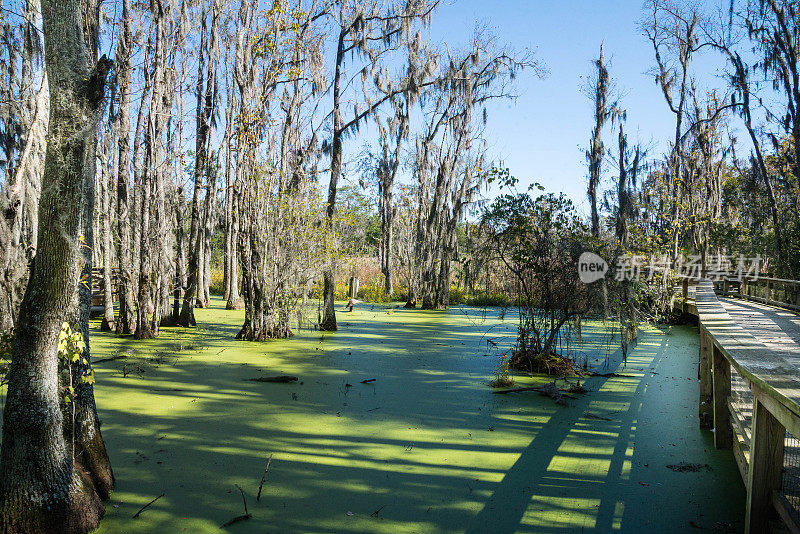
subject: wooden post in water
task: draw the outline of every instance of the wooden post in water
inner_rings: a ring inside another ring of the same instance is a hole
[[[700,385],[699,406],[699,424],[701,429],[708,429],[713,427],[714,416],[713,413],[713,391],[711,367],[711,349],[712,343],[706,330],[701,323],[699,327],[699,361],[698,376]]]
[[[750,459],[747,484],[747,495],[745,529],[745,534],[753,534],[769,531],[769,522],[773,492],[781,488],[784,453],[785,428],[767,409],[759,399],[758,390],[754,389],[754,403],[752,425],[752,437],[750,449]]]
[[[713,344],[713,413],[714,441],[716,449],[730,449],[732,446],[732,428],[730,424],[730,413],[727,404],[731,389],[731,373],[730,364],[716,344]]]
[[[359,287],[359,279],[356,277],[351,277],[349,281],[349,298],[356,300]]]

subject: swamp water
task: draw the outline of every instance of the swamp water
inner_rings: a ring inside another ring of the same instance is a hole
[[[614,343],[607,370],[599,368],[607,355],[608,335],[600,323],[584,323],[580,357],[600,371],[615,371],[622,376],[588,378],[584,383],[589,392],[562,407],[532,391],[497,396],[488,385],[498,364],[498,350],[489,350],[486,340],[513,339],[514,319],[499,320],[497,311],[466,308],[427,312],[361,304],[351,313],[338,313],[339,333],[300,332],[291,340],[256,343],[233,341],[244,313],[225,311],[217,298],[210,309],[195,311],[202,330],[163,329],[158,340],[140,341],[101,333],[95,323],[91,345],[95,361],[126,353],[127,357],[96,364],[96,394],[102,427],[117,482],[99,533],[227,532],[691,532],[698,528],[738,532],[743,525],[744,489],[730,451],[714,451],[711,434],[697,429],[697,333],[692,327],[644,328],[623,369]],[[237,484],[244,492],[252,518],[221,529],[221,525],[245,512]],[[264,383],[249,380],[283,374],[299,376],[297,383]],[[666,467],[683,462],[709,465],[698,471],[680,472]],[[516,387],[543,384],[547,378],[515,377]],[[255,498],[269,455],[273,455],[259,502]],[[165,495],[133,519],[133,514],[163,491]]]

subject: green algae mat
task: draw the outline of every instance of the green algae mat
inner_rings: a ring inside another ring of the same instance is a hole
[[[488,385],[497,365],[498,351],[489,343],[513,339],[514,321],[491,310],[464,307],[436,313],[362,304],[351,313],[339,313],[339,333],[301,331],[291,340],[256,343],[234,341],[244,313],[224,310],[217,299],[209,310],[196,310],[200,330],[163,329],[158,340],[137,341],[95,331],[92,340],[93,353],[96,363],[98,409],[117,482],[99,533],[222,532],[693,532],[701,529],[738,532],[743,526],[744,489],[730,451],[714,451],[711,434],[697,429],[697,334],[693,327],[645,328],[623,368],[602,324],[585,324],[581,343],[573,347],[590,365],[616,376],[587,378],[587,392],[563,407],[532,391],[497,396]],[[285,374],[299,377],[296,383],[272,383],[251,380]],[[515,377],[517,387],[544,383],[545,378]],[[251,518],[221,527],[244,512],[242,492]],[[164,495],[133,518],[137,511],[160,495]],[[683,464],[702,466],[698,469],[675,469]]]

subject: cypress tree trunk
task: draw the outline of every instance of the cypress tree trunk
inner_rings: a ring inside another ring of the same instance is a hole
[[[393,240],[393,229],[394,209],[391,196],[391,189],[388,192],[384,191],[384,216],[382,219],[382,271],[384,275],[384,289],[387,295],[392,295],[394,291],[393,284],[391,252]]]
[[[244,301],[240,295],[239,286],[239,253],[238,238],[240,226],[239,217],[237,213],[238,207],[241,201],[241,196],[235,184],[232,193],[231,228],[230,248],[228,289],[229,293],[226,305],[226,309],[230,310],[244,308]]]
[[[343,131],[342,116],[340,108],[340,88],[343,64],[345,55],[345,43],[346,31],[342,30],[339,35],[333,89],[333,131],[331,153],[331,170],[328,194],[328,202],[326,212],[326,220],[330,230],[333,231],[338,180],[341,174],[342,158],[342,139]],[[334,306],[335,280],[334,265],[329,265],[324,270],[323,279],[324,315],[319,330],[328,331],[336,331],[338,328]]]
[[[140,155],[144,127],[146,106],[140,105],[138,111],[136,125],[133,137],[133,209],[131,213],[132,242],[132,253],[131,264],[137,268],[131,270],[132,277],[131,288],[138,288],[139,283],[138,268],[140,264],[141,232],[143,185],[143,166],[144,155]],[[143,63],[144,85],[140,103],[146,102],[152,87],[151,51],[154,47],[152,27],[153,23],[152,16],[148,33]],[[137,310],[140,305],[137,294]]]
[[[116,70],[120,96],[118,112],[118,156],[117,199],[119,283],[118,287],[119,303],[119,319],[116,326],[118,334],[129,334],[135,331],[134,303],[132,273],[131,244],[131,232],[128,194],[129,180],[129,150],[131,94],[131,61],[130,57],[132,45],[131,14],[130,0],[123,0],[121,21],[122,29],[118,44]]]
[[[140,261],[137,307],[137,325],[134,336],[138,339],[145,339],[153,337],[150,320],[150,315],[152,302],[151,297],[151,269],[149,235],[150,231],[150,205],[152,177],[150,171],[145,171],[142,182],[142,201],[141,222],[139,255]]]
[[[211,268],[210,266],[212,241],[215,224],[214,218],[215,216],[216,181],[217,175],[215,169],[209,166],[207,174],[206,196],[204,204],[204,219],[203,240],[202,244],[203,250],[203,279],[202,290],[200,297],[203,301],[203,307],[208,308],[210,304]]]
[[[155,289],[153,294],[154,306],[152,326],[154,334],[156,337],[163,317],[169,317],[171,312],[169,296],[170,276],[172,268],[169,252],[171,248],[167,241],[168,237],[165,230],[165,225],[159,225],[154,229],[155,247],[154,269]],[[159,150],[156,166],[159,170],[155,173],[156,181],[155,188],[156,192],[154,205],[155,211],[153,220],[162,221],[168,219],[164,186],[163,151]],[[165,103],[163,109],[171,109],[170,103]]]
[[[205,308],[206,304],[204,300],[205,284],[205,237],[204,239],[205,228],[202,224],[200,230],[196,244],[197,256],[197,271],[196,275],[197,279],[195,306],[198,308]],[[205,219],[201,216],[201,220]]]
[[[457,245],[456,224],[448,225],[449,234],[446,238],[448,242],[443,245],[442,256],[440,264],[435,306],[438,309],[446,309],[450,303],[450,294],[452,262]]]
[[[64,434],[58,371],[58,339],[61,328],[73,304],[79,280],[81,254],[79,244],[86,181],[95,179],[85,174],[92,169],[97,125],[93,123],[101,105],[109,62],[103,58],[92,72],[81,29],[84,22],[80,0],[43,0],[42,6],[46,61],[51,95],[50,124],[40,207],[38,249],[21,307],[14,346],[5,408],[2,447],[0,451],[0,532],[22,532],[32,534],[49,532],[84,533],[96,527],[105,512],[99,495],[105,491],[94,486],[92,478],[74,465]],[[88,410],[75,421],[92,419]],[[82,402],[80,410],[93,408],[93,403]],[[95,444],[103,442],[97,431],[92,437]],[[100,455],[93,455],[91,460],[99,460]]]
[[[174,212],[176,229],[176,261],[175,270],[176,274],[174,282],[173,297],[173,306],[170,324],[174,325],[178,324],[180,313],[181,295],[186,282],[184,242],[183,205],[184,198],[183,187],[177,187],[176,192]]]
[[[245,209],[250,212],[243,215],[242,219],[245,226],[245,235],[250,237],[242,237],[243,271],[243,300],[245,304],[245,320],[236,338],[241,340],[254,341],[264,341],[270,339],[287,338],[294,335],[288,324],[288,315],[282,315],[280,309],[276,310],[276,303],[268,286],[264,272],[266,260],[266,240],[261,232],[256,229],[258,223],[254,220],[259,214],[259,210],[252,207],[258,204],[253,200]],[[258,197],[257,191],[254,196]]]
[[[232,193],[233,165],[233,150],[232,146],[233,124],[235,117],[235,91],[230,77],[225,89],[228,96],[225,115],[226,123],[223,145],[225,149],[224,188],[224,243],[223,266],[223,299],[228,301],[230,294],[231,256],[233,236],[232,231],[232,207],[233,197]]]
[[[74,293],[68,317],[69,323],[78,325],[83,336],[85,346],[81,360],[72,365],[69,380],[65,379],[64,375],[60,375],[60,386],[62,390],[73,383],[75,389],[74,402],[69,405],[62,403],[63,422],[63,432],[71,457],[81,473],[93,483],[95,490],[102,499],[107,499],[114,485],[114,479],[107,453],[100,431],[92,384],[81,379],[91,368],[91,352],[89,334],[89,320],[92,307],[92,282],[93,254],[95,248],[94,233],[95,191],[96,159],[90,158],[84,164],[85,177],[83,183],[81,223],[84,246],[80,246],[83,268],[81,274],[81,282]],[[96,145],[96,139],[87,141],[87,152],[90,150],[88,146]],[[95,4],[95,9],[99,8],[99,4]]]
[[[103,267],[103,297],[104,315],[101,324],[101,331],[112,331],[116,330],[114,312],[112,278],[112,250],[111,227],[112,202],[111,189],[113,182],[111,178],[114,165],[111,153],[111,132],[107,130],[103,151],[104,164],[102,170],[101,195],[101,208],[100,212],[102,240],[101,244]]]
[[[164,103],[167,48],[165,4],[158,0],[150,3],[155,26],[155,46],[153,58],[153,85],[144,140],[145,146],[145,165],[142,176],[142,203],[139,266],[140,264],[137,327],[135,333],[137,339],[153,338],[157,333],[160,306],[159,279],[154,279],[154,272],[158,272],[161,258],[159,247],[160,239],[153,239],[151,225],[152,213],[157,217],[163,214],[163,192],[161,186],[161,178],[163,171],[161,163]],[[160,228],[156,228],[156,233],[160,233]]]
[[[198,248],[199,256],[198,265],[199,269],[198,274],[197,307],[202,308],[207,308],[210,304],[210,255],[213,226],[213,221],[214,193],[216,185],[216,174],[210,163],[206,170],[206,192],[203,205],[202,220],[202,226],[198,240]]]
[[[202,178],[208,163],[208,148],[211,130],[210,120],[216,101],[217,66],[219,54],[218,41],[220,7],[216,0],[212,1],[210,31],[206,26],[207,13],[204,5],[202,15],[201,28],[200,57],[196,90],[197,101],[196,138],[194,181],[189,242],[189,268],[187,284],[179,323],[184,326],[196,325],[193,309],[195,298],[199,293],[199,279],[203,265],[201,258],[202,235],[201,220],[200,194],[202,187]],[[202,91],[205,79],[205,93]],[[208,59],[207,73],[205,63]],[[206,48],[207,39],[209,44]]]

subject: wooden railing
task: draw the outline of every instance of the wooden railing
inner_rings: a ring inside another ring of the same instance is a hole
[[[800,281],[764,276],[755,277],[751,276],[742,277],[731,275],[717,277],[711,280],[715,292],[718,296],[739,298],[800,312]],[[680,279],[682,287],[678,294],[682,297],[682,305],[677,307],[688,313],[696,316],[696,310],[689,288],[697,285],[702,278],[681,275]]]
[[[690,287],[694,287],[698,284],[699,280],[695,278],[687,276],[681,276],[680,279],[681,286],[680,293],[681,299],[679,303],[673,302],[673,308],[688,314],[696,316],[697,315],[697,311],[693,296],[690,293]]]
[[[794,310],[800,310],[800,281],[769,277],[748,278],[724,277],[714,281],[715,291],[724,296],[731,296]]]
[[[788,440],[795,444],[794,436],[800,437],[800,379],[797,367],[785,359],[779,352],[771,351],[731,318],[717,298],[712,280],[701,280],[696,287],[694,300],[700,329],[699,373],[700,379],[700,425],[714,428],[715,447],[733,451],[747,490],[745,531],[749,533],[768,532],[771,512],[774,508],[791,532],[800,532],[798,521],[798,495],[784,484],[785,473],[784,460]],[[763,297],[764,301],[779,302],[772,297]],[[688,297],[688,281],[683,286]],[[747,295],[747,287],[739,291]]]

